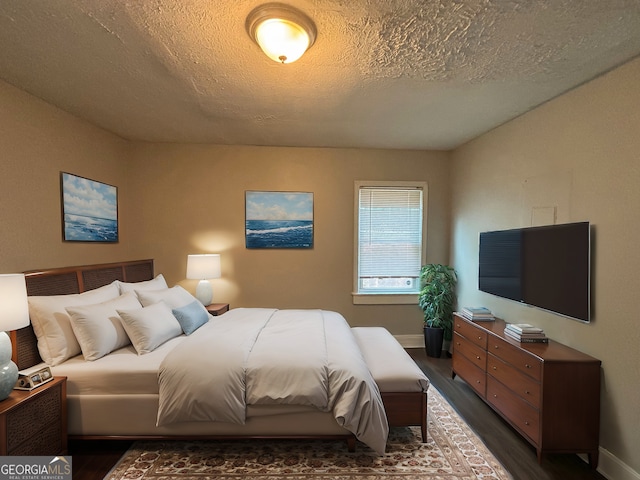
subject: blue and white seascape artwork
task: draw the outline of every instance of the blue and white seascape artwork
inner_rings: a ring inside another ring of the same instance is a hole
[[[246,248],[313,248],[313,194],[304,192],[268,192],[246,191]]]
[[[117,193],[116,187],[63,172],[62,177],[64,240],[69,241],[100,242],[118,242]]]

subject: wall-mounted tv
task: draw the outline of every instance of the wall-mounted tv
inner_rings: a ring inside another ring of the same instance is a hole
[[[564,316],[585,322],[590,322],[590,279],[591,239],[589,222],[574,223],[486,232],[480,233],[479,254],[479,289],[485,292],[533,306]]]

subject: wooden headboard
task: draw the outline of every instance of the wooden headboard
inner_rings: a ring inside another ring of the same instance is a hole
[[[77,294],[106,285],[116,280],[127,282],[135,282],[149,280],[154,278],[154,267],[152,259],[57,268],[25,272],[27,294],[35,296]],[[42,362],[37,346],[37,340],[31,325],[24,328],[10,332],[10,336],[12,344],[12,359],[20,371]]]

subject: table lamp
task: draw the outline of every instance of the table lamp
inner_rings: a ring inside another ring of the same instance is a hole
[[[18,379],[18,368],[12,360],[12,349],[10,337],[6,332],[19,329],[29,325],[29,314],[25,278],[23,274],[0,274],[0,400],[6,399],[13,389]]]
[[[186,275],[187,279],[196,279],[200,280],[196,289],[196,297],[202,304],[206,306],[212,303],[213,297],[213,291],[209,279],[217,278],[221,277],[220,254],[195,254],[193,255],[188,255],[187,266],[187,271]]]

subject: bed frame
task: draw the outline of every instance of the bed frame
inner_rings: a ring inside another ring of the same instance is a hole
[[[152,259],[139,260],[28,271],[25,275],[28,295],[57,295],[82,293],[108,284],[116,280],[127,282],[145,281],[154,278],[154,264]],[[422,427],[423,441],[426,441],[426,394],[394,392],[381,392],[390,426],[406,426],[417,425]],[[316,438],[345,440],[350,451],[355,450],[356,440],[354,435],[344,429],[345,434],[299,435],[278,434],[270,435],[216,435],[202,434],[187,435],[183,433],[164,435],[83,435],[70,434],[70,438],[93,439],[183,438],[210,438],[214,439],[245,438]],[[20,371],[42,362],[37,346],[37,339],[30,324],[24,328],[10,332],[13,350],[12,359]],[[336,431],[344,430],[340,427]]]

